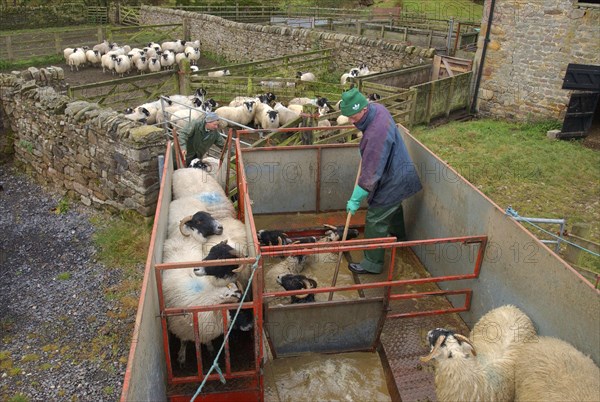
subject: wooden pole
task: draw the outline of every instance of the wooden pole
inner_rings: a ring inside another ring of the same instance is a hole
[[[336,284],[343,252],[339,252],[337,261],[331,286],[335,288]],[[352,214],[348,212],[346,221],[342,238],[342,242],[346,240],[347,235]],[[358,168],[357,174],[355,182],[353,189],[358,185],[358,183],[361,171],[362,163],[362,158],[359,163]],[[333,297],[333,290],[329,295],[328,300],[331,301]]]

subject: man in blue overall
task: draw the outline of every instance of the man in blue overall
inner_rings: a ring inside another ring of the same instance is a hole
[[[364,238],[373,238],[394,236],[401,241],[406,240],[402,205],[401,202],[421,190],[422,186],[412,161],[395,122],[388,110],[381,104],[369,103],[356,87],[342,93],[340,106],[341,114],[347,117],[363,134],[359,147],[362,161],[362,166],[358,182],[347,205],[348,213],[355,214],[362,200],[367,197],[368,207],[366,217]],[[380,274],[383,269],[385,250],[381,249],[364,250],[364,257],[361,262],[348,264],[350,271],[359,274]]]

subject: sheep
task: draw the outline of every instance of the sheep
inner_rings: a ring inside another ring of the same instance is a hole
[[[173,52],[166,50],[162,53],[160,60],[161,67],[163,67],[170,70],[173,69],[173,65],[175,64],[175,56]]]
[[[262,101],[257,97],[241,96],[236,96],[235,98],[231,100],[228,106],[233,107],[235,107],[240,106],[244,104],[244,102],[253,102],[258,103]]]
[[[175,62],[180,68],[182,67],[182,63],[183,59],[188,59],[186,54],[184,53],[179,53],[175,54]]]
[[[370,71],[366,63],[362,63],[358,66],[359,72],[358,76],[364,76],[370,74]]]
[[[201,42],[198,38],[198,40],[192,41],[187,41],[186,44],[186,48],[189,47],[195,48],[199,49],[201,44]]]
[[[114,68],[116,73],[122,78],[124,74],[129,72],[131,65],[129,58],[127,55],[120,55],[116,57]]]
[[[239,278],[240,275],[244,276],[243,280],[247,283],[249,276],[243,273],[248,267],[245,265],[235,264],[230,265],[210,266],[193,268],[194,275],[200,277],[209,276],[214,284],[224,284],[236,282]],[[241,256],[240,252],[229,245],[227,239],[212,246],[203,261],[236,259]]]
[[[274,108],[279,114],[279,122],[281,126],[284,126],[295,120],[296,120],[300,117],[300,113],[294,111],[287,107],[283,106],[280,102],[276,102]]]
[[[515,361],[515,401],[597,401],[600,396],[600,370],[591,359],[568,343],[559,339],[550,337],[538,337],[535,341],[519,344],[518,357]]]
[[[84,50],[79,48],[76,51],[69,55],[68,60],[68,64],[70,67],[71,71],[73,71],[73,66],[76,66],[75,67],[78,72],[78,67],[81,65],[85,65],[87,61],[86,55]]]
[[[159,58],[153,57],[149,59],[148,68],[149,71],[152,72],[158,72],[161,70],[161,66]]]
[[[316,79],[315,75],[313,73],[309,72],[304,72],[298,71],[296,75],[296,78],[300,79],[302,81],[315,81]]]
[[[514,306],[503,306],[489,312],[481,318],[475,326],[470,339],[442,328],[437,328],[428,332],[427,339],[431,349],[429,355],[421,358],[422,363],[435,359],[437,363],[435,381],[437,398],[441,401],[472,400],[513,400],[515,391],[514,378],[514,364],[519,344],[525,342],[535,335],[535,330],[530,320],[524,313]],[[492,337],[487,330],[493,326],[500,330]],[[518,329],[521,336],[515,336],[514,329]]]
[[[297,255],[295,256],[290,256],[286,257],[282,260],[279,260],[273,265],[265,263],[264,268],[264,272],[265,290],[270,291],[275,291],[279,289],[278,282],[278,277],[288,274],[300,274],[304,269],[306,265],[306,256],[302,255]]]
[[[104,74],[107,70],[113,72],[117,56],[117,54],[110,52],[107,53],[101,56],[101,64],[103,72]]]
[[[87,46],[83,46],[85,47],[77,48],[65,48],[63,51],[63,55],[66,63],[69,64],[69,56],[75,52],[77,51],[81,51],[81,49],[84,53],[88,50]]]
[[[160,44],[159,44],[155,42],[149,42],[147,45],[147,47],[152,49],[154,52],[158,52],[163,50]]]
[[[156,119],[158,111],[161,107],[161,100],[157,100],[152,102],[146,103],[139,106],[134,109],[128,107],[125,111],[125,117],[131,120],[140,122],[151,125],[156,123]]]
[[[175,41],[170,41],[164,42],[161,44],[161,48],[164,53],[165,50],[169,50],[175,53],[183,53],[185,49],[186,42],[187,41],[178,39]]]
[[[231,75],[231,72],[227,69],[222,69],[224,70],[211,71],[206,74],[210,77],[220,77],[227,76]]]
[[[300,274],[286,274],[277,276],[277,283],[281,285],[286,291],[305,289],[312,289],[317,287],[317,282],[313,279]],[[315,294],[306,294],[304,295],[292,295],[290,301],[291,304],[308,303],[315,301]]]
[[[203,250],[205,254],[214,246],[220,243],[225,242],[232,248],[235,250],[236,255],[240,256],[244,256],[248,254],[248,243],[245,224],[241,221],[232,217],[223,217],[218,220],[223,226],[223,230],[221,234],[212,236],[207,242],[203,244]],[[227,202],[231,203],[229,200]]]
[[[146,54],[142,49],[134,48],[127,54],[130,60],[131,65],[135,65],[137,61],[138,60]]]
[[[166,307],[180,307],[203,306],[239,302],[242,295],[235,284],[229,284],[225,286],[213,286],[209,278],[195,276],[192,269],[173,269],[163,272],[163,293]],[[181,345],[178,354],[177,360],[180,365],[185,364],[187,342],[195,340],[193,314],[183,314],[185,315],[167,316],[168,329],[180,339]],[[205,344],[212,351],[211,341],[216,338],[224,332],[222,312],[217,311],[198,312],[198,329],[200,342]]]
[[[139,72],[141,74],[148,71],[149,70],[149,66],[147,58],[144,56],[143,56],[136,60],[135,65],[136,68]]]
[[[111,49],[109,42],[105,39],[102,43],[94,45],[92,48],[93,51],[98,51],[100,54],[101,55],[108,53]]]
[[[260,102],[255,105],[254,120],[254,124],[255,128],[271,129],[275,129],[279,127],[279,119],[278,112],[274,110],[268,105]]]
[[[190,60],[190,64],[192,65],[196,65],[198,60],[200,59],[200,51],[199,47],[197,47],[187,46],[184,52],[186,57]]]
[[[266,246],[274,246],[278,245],[291,244],[292,242],[288,235],[282,231],[278,230],[259,230],[257,233],[257,237],[261,245]]]
[[[85,53],[87,62],[91,65],[93,66],[97,66],[101,64],[101,55],[100,51],[96,50],[87,50]]]
[[[200,193],[195,196],[185,197],[171,201],[169,208],[169,217],[167,227],[167,236],[170,238],[180,233],[184,235],[191,235],[202,243],[206,242],[204,233],[194,221],[187,224],[187,221],[199,211],[207,213],[214,219],[218,219],[217,223],[221,226],[220,231],[215,227],[216,233],[209,232],[210,235],[223,233],[223,229],[221,221],[228,218],[232,219],[235,212],[232,204],[224,195],[220,196],[213,193]],[[205,176],[209,176],[205,171]]]
[[[354,78],[359,76],[359,69],[357,68],[353,68],[347,73],[342,74],[341,79],[340,77],[340,82],[342,85],[346,84],[348,78]]]
[[[215,203],[220,202],[221,198],[226,199],[225,193],[222,186],[217,181],[217,180],[206,172],[200,169],[188,168],[178,169],[173,173],[172,182],[173,199],[176,200],[184,197],[195,196],[196,194],[205,193],[209,194]]]
[[[246,126],[253,120],[254,116],[254,112],[255,102],[251,101],[243,102],[243,105],[235,107],[223,106],[216,109],[215,112],[219,117],[229,120],[227,122],[223,122],[223,126],[227,125],[227,123],[234,122]]]
[[[372,93],[367,95],[367,98],[369,102],[375,102],[380,100],[381,98],[381,96],[377,93]]]

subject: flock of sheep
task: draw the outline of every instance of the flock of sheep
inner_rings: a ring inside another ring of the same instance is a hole
[[[244,223],[236,219],[234,206],[223,190],[223,176],[218,174],[218,160],[209,157],[204,159],[202,165],[209,168],[185,168],[174,171],[172,181],[172,199],[170,203],[166,239],[164,243],[162,261],[166,263],[237,259],[248,255],[248,241]],[[162,275],[162,289],[166,308],[181,308],[239,302],[242,295],[241,289],[246,289],[251,272],[249,265],[232,264],[230,260],[227,265],[165,270]],[[265,288],[269,291],[309,289],[317,286],[316,281],[299,273],[311,260],[305,257],[289,257],[271,264],[265,264]],[[168,316],[168,328],[181,342],[177,360],[181,366],[185,363],[187,342],[195,340],[192,314]],[[280,231],[259,231],[257,235],[262,245],[289,244],[295,242],[319,242],[337,241],[342,237],[343,228],[329,227],[322,238],[303,238],[293,241]],[[200,340],[211,351],[211,341],[224,333],[222,312],[217,311],[198,312]],[[253,326],[253,319],[250,311],[242,310],[233,327],[248,332]],[[289,299],[279,298],[277,303],[304,303],[314,301],[314,295],[296,295]],[[354,230],[349,235],[356,237],[359,233]]]
[[[128,45],[120,46],[116,43],[109,43],[106,39],[101,43],[94,45],[92,49],[87,46],[74,48],[68,47],[63,50],[65,61],[72,71],[74,67],[78,72],[79,67],[90,66],[101,67],[104,73],[108,71],[121,77],[133,71],[137,71],[141,74],[148,72],[157,72],[163,69],[172,69],[175,64],[181,65],[183,59],[188,59],[193,69],[197,69],[196,63],[200,58],[200,41],[187,41],[178,39],[174,41],[166,41],[161,44],[152,41],[142,48],[132,47]]]
[[[591,359],[566,342],[555,338],[538,336],[531,320],[518,308],[508,305],[491,310],[477,322],[468,338],[464,336],[442,328],[437,328],[428,332],[427,339],[431,349],[429,355],[421,358],[424,363],[434,360],[436,364],[435,376],[436,396],[441,401],[596,401],[600,396],[600,370]]]

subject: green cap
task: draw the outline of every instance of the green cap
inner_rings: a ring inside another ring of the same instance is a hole
[[[342,97],[340,105],[341,114],[348,117],[353,115],[359,112],[368,105],[368,102],[364,95],[363,95],[356,87],[342,93]]]

